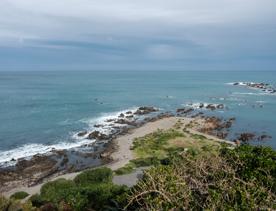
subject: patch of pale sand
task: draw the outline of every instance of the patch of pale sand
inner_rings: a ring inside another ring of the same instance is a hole
[[[118,145],[118,149],[111,155],[114,160],[112,163],[105,165],[113,170],[119,169],[118,168],[122,167],[129,162],[129,160],[133,159],[133,154],[130,148],[134,139],[137,138],[142,137],[155,131],[159,129],[165,130],[170,128],[174,126],[177,122],[179,118],[172,117],[161,119],[154,122],[150,122],[138,128],[133,129],[128,134],[120,136],[113,141]],[[25,191],[31,195],[39,193],[41,186],[47,182],[55,180],[60,178],[69,179],[74,179],[80,172],[74,173],[69,173],[59,176],[46,180],[42,183],[34,186],[28,187],[19,187],[11,190],[2,194],[7,197],[8,197],[14,193],[20,191]],[[182,120],[183,121],[188,122],[191,120]]]

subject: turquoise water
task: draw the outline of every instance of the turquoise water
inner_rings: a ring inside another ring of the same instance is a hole
[[[224,111],[215,111],[216,115],[228,117],[236,116],[237,120],[232,132],[232,137],[239,131],[265,132],[273,137],[276,137],[276,95],[265,94],[260,91],[229,85],[228,82],[243,81],[264,82],[276,85],[276,72],[226,72],[198,71],[194,72],[180,71],[102,71],[85,72],[76,71],[74,72],[0,72],[0,162],[16,157],[42,152],[48,148],[65,148],[76,147],[83,142],[75,138],[74,133],[88,128],[102,117],[111,115],[116,112],[143,105],[152,105],[162,109],[170,111],[192,102],[221,103],[227,105],[228,109]],[[273,139],[262,143],[276,148],[276,143]]]

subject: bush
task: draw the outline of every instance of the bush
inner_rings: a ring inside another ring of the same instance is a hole
[[[87,210],[104,210],[108,207],[117,207],[127,198],[122,194],[126,194],[127,187],[121,186],[117,186],[112,183],[112,171],[107,168],[97,168],[99,169],[89,170],[84,172],[78,175],[73,181],[71,180],[59,179],[55,181],[47,183],[41,187],[41,195],[35,195],[30,198],[30,200],[34,206],[38,207],[41,209],[47,210],[50,206],[52,210],[74,210],[78,211]]]
[[[34,207],[40,207],[46,202],[42,199],[41,195],[37,194],[33,195],[29,198],[30,203],[31,202]]]
[[[275,152],[271,148],[265,147],[242,146],[234,149],[222,149],[221,154],[193,153],[189,151],[183,154],[170,157],[171,162],[167,165],[158,165],[146,171],[143,179],[139,181],[137,185],[132,188],[127,205],[124,207],[131,210],[267,210],[276,209],[276,193],[275,188],[276,180],[275,169],[276,161]]]
[[[29,197],[29,194],[23,191],[19,191],[21,192],[17,192],[11,195],[10,198],[11,198],[19,200],[26,198],[28,195]]]
[[[94,169],[93,170],[89,170],[85,171],[77,176],[74,180],[77,185],[82,185],[82,186],[94,184],[99,183],[108,183],[112,182],[112,174],[113,174],[111,169],[104,167],[100,168]]]
[[[95,185],[83,188],[83,194],[88,197],[87,198],[89,202],[89,207],[90,207],[96,210],[102,210],[107,207],[114,207],[118,206],[113,202],[118,201],[122,200],[122,195],[126,193],[127,189],[127,187],[123,186],[118,186],[110,183],[102,184],[104,183],[96,185]]]
[[[43,201],[47,201],[52,202],[57,205],[58,203],[59,202],[67,197],[70,197],[71,194],[74,194],[74,189],[76,186],[74,182],[70,180],[63,179],[60,179],[44,184],[41,189],[41,200]]]

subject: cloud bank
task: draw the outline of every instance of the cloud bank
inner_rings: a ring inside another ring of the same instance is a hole
[[[240,70],[250,70],[257,69],[276,70],[276,0],[197,0],[193,1],[179,0],[141,0],[137,1],[121,0],[114,1],[110,0],[97,1],[93,0],[23,0],[1,0],[0,5],[0,70],[46,70],[55,69],[59,70],[74,69],[176,69],[191,70],[195,69]]]

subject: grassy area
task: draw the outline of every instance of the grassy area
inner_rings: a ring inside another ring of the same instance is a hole
[[[219,143],[213,141],[208,139],[204,135],[192,134],[185,130],[181,130],[182,123],[178,122],[173,129],[165,130],[159,130],[153,133],[147,135],[143,137],[135,139],[131,148],[135,155],[136,159],[132,160],[125,166],[115,171],[116,175],[128,174],[132,172],[137,168],[143,166],[148,166],[157,165],[162,163],[166,163],[166,159],[172,154],[182,152],[186,150],[190,150],[196,153],[204,152],[213,153],[218,153],[221,146]]]

